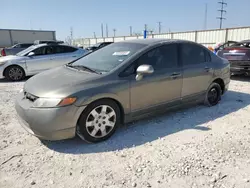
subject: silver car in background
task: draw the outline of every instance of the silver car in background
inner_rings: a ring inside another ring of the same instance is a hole
[[[66,64],[79,58],[83,56],[87,51],[83,49],[70,46],[64,44],[60,44],[56,43],[48,43],[43,44],[33,45],[26,49],[20,52],[15,55],[0,57],[0,78],[6,78],[12,81],[17,81],[21,80],[25,78],[25,76],[30,76],[52,68]]]
[[[16,44],[13,46],[6,48],[2,49],[1,52],[1,56],[15,55],[21,51],[24,50],[33,45],[32,43],[20,43]]]

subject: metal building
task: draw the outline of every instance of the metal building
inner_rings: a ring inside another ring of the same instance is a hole
[[[7,47],[11,46],[18,43],[32,43],[36,40],[56,40],[56,32],[54,31],[35,30],[27,30],[9,29],[0,29],[0,48]]]
[[[214,46],[215,44],[231,40],[236,41],[246,40],[250,40],[250,27],[237,27],[235,28],[227,28],[223,29],[205,30],[196,31],[178,32],[167,33],[157,34],[150,34],[146,37],[149,38],[158,38],[177,39],[181,39],[193,41],[201,44],[205,46]],[[76,39],[73,41],[74,45],[81,45],[85,47],[87,47],[100,42],[111,42],[109,41],[116,42],[125,40],[138,39],[142,39],[144,35],[137,35],[133,36],[122,36],[98,38],[84,38]]]

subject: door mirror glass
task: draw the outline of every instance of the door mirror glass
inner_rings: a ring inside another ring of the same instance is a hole
[[[136,79],[137,81],[142,79],[143,77],[143,75],[148,74],[152,74],[154,71],[153,67],[151,65],[143,64],[145,65],[141,65],[137,68],[136,73],[137,71]]]
[[[35,53],[33,52],[31,52],[26,56],[30,57],[35,55]]]

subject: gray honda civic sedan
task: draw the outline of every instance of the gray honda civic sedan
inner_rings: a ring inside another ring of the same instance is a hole
[[[26,130],[41,139],[50,140],[58,140],[71,138],[76,135],[88,142],[97,142],[102,141],[110,137],[115,131],[119,125],[125,123],[172,108],[179,107],[187,103],[203,103],[208,106],[214,106],[221,100],[221,96],[227,91],[230,80],[230,65],[228,61],[219,57],[211,52],[203,46],[193,42],[181,40],[153,39],[139,39],[114,43],[106,47],[89,54],[64,66],[58,67],[38,74],[32,77],[27,81],[17,97],[15,105],[16,110],[21,123]]]

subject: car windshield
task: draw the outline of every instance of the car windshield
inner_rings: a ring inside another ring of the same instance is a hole
[[[109,72],[131,56],[141,49],[147,45],[142,44],[122,42],[123,43],[114,43],[89,54],[78,60],[73,63],[72,62],[72,66],[84,66],[101,73]]]
[[[37,46],[33,45],[29,47],[28,48],[23,50],[16,54],[18,56],[24,56],[25,55],[36,48],[36,47]]]

